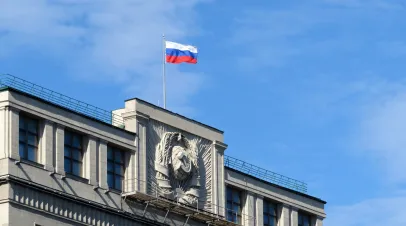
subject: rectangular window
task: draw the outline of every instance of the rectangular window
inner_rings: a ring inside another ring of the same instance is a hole
[[[107,151],[107,177],[109,189],[110,188],[122,191],[122,182],[124,178],[124,152],[121,150],[114,147],[108,146]]]
[[[64,152],[64,164],[65,172],[72,174],[76,176],[82,176],[83,155],[82,136],[79,134],[69,131],[65,130]]]
[[[310,216],[304,213],[300,212],[298,214],[298,226],[310,226]]]
[[[263,203],[263,214],[264,226],[277,226],[277,205],[274,203],[264,200]]]
[[[241,191],[230,187],[227,187],[226,193],[227,199],[227,220],[238,224],[241,224],[241,211],[242,213]]]
[[[38,137],[38,120],[22,115],[20,115],[19,118],[19,153],[21,158],[24,159],[35,162],[37,162],[37,156],[39,140]]]

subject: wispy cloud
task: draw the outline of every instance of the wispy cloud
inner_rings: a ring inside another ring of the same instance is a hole
[[[359,202],[345,201],[348,205],[338,206],[330,202],[328,206],[326,225],[343,225],[343,219],[352,219],[344,224],[352,226],[376,224],[383,225],[404,225],[406,221],[403,203],[406,199],[405,195],[396,195],[396,189],[406,183],[406,165],[405,142],[402,136],[406,133],[406,83],[398,71],[402,67],[392,68],[392,58],[405,59],[404,42],[393,42],[402,38],[402,33],[387,35],[404,25],[404,5],[403,1],[359,0],[336,1],[332,0],[312,0],[305,3],[264,8],[248,9],[234,22],[236,28],[232,37],[233,45],[239,49],[244,57],[237,56],[241,69],[254,71],[264,76],[272,76],[270,72],[280,72],[285,78],[278,80],[278,85],[269,84],[270,88],[283,99],[278,106],[289,107],[288,112],[294,112],[292,119],[302,124],[309,123],[308,127],[319,126],[330,133],[331,145],[343,149],[341,155],[356,155],[362,159],[372,159],[378,164],[370,167],[382,174],[376,177],[377,184],[391,188],[383,198],[369,199]],[[361,197],[367,197],[379,193],[380,188],[374,188],[371,192]],[[390,206],[395,208],[382,210],[376,206]],[[354,219],[354,213],[361,217]]]
[[[287,4],[282,7],[276,6],[247,9],[234,21],[235,28],[231,38],[233,45],[239,48],[241,52],[237,58],[242,69],[253,70],[257,68],[270,68],[287,67],[292,60],[304,59],[317,56],[325,56],[333,59],[341,53],[346,53],[350,57],[368,48],[370,52],[379,49],[375,44],[382,41],[383,36],[369,27],[381,26],[380,34],[390,27],[399,15],[404,15],[405,6],[401,1],[386,1],[376,0],[372,1],[362,0],[348,0],[344,1],[332,0],[312,0],[293,4]],[[369,32],[370,36],[366,37],[363,32]]]
[[[384,198],[376,199],[371,199],[367,200],[347,206],[340,206],[334,207],[330,209],[325,224],[331,226],[337,226],[345,224],[347,226],[375,225],[402,226],[406,224],[406,212],[404,206],[405,201],[406,203],[406,196],[397,196],[393,197]]]
[[[360,128],[357,137],[359,146],[364,153],[371,157],[375,158],[384,168],[387,173],[389,182],[402,184],[406,182],[406,175],[400,172],[406,172],[406,165],[404,164],[406,160],[406,154],[405,150],[406,142],[403,135],[406,134],[406,119],[404,116],[406,113],[406,85],[403,89],[386,96],[385,98],[377,99],[364,109],[364,116],[360,123]]]
[[[404,9],[404,5],[402,1],[396,0],[324,0],[325,2],[336,6],[340,6],[350,8],[357,8],[370,9],[391,10],[402,10]]]
[[[179,41],[199,33],[199,27],[195,23],[196,15],[195,8],[199,3],[207,1],[199,0],[186,1],[178,0],[160,0],[150,1],[132,0],[110,1],[105,0],[93,1],[59,0],[55,1],[33,0],[6,0],[0,2],[0,57],[22,54],[29,50],[57,59],[64,64],[69,74],[95,82],[100,81],[108,81],[117,82],[125,87],[124,89],[136,94],[153,102],[161,98],[161,82],[155,82],[160,81],[162,57],[162,44],[161,37],[164,32],[171,39]],[[179,71],[177,67],[172,67],[171,76],[174,81],[183,81],[168,83],[168,92],[175,94],[169,95],[171,104],[183,107],[188,106],[189,97],[197,92],[202,81],[200,74],[185,74]],[[148,89],[140,89],[136,87],[142,84],[147,84]],[[182,20],[177,16],[182,13]],[[188,85],[183,85],[186,81]]]
[[[277,10],[255,9],[245,10],[239,18],[234,21],[237,28],[232,35],[232,44],[236,46],[240,46],[244,54],[240,54],[237,60],[242,63],[238,64],[249,69],[267,67],[269,66],[274,67],[283,66],[289,57],[297,55],[301,53],[300,49],[296,45],[289,42],[288,38],[302,34],[312,28],[318,22],[312,17],[307,17],[302,11],[294,10]]]

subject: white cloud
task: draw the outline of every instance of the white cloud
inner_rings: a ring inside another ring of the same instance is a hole
[[[253,70],[260,68],[262,73],[262,68],[274,68],[287,66],[294,59],[298,60],[316,56],[325,58],[323,60],[334,59],[344,53],[350,59],[367,48],[371,50],[371,44],[366,45],[366,43],[382,41],[382,37],[375,34],[362,24],[373,24],[385,31],[389,24],[393,24],[397,17],[404,14],[405,5],[401,1],[367,0],[309,0],[311,1],[289,3],[279,6],[245,9],[234,22],[234,29],[231,37],[232,43],[239,48],[240,54],[236,57],[242,69]]]
[[[396,196],[394,197],[365,200],[355,204],[346,206],[339,206],[328,209],[328,215],[325,221],[325,225],[332,226],[339,226],[343,225],[350,226],[379,225],[397,226],[401,226],[406,225],[406,209],[404,208],[404,204],[406,201],[406,196]]]
[[[244,51],[244,57],[238,56],[239,65],[246,69],[251,70],[257,68],[270,67],[279,67],[284,65],[287,59],[293,56],[299,55],[301,52],[297,45],[288,41],[288,37],[293,37],[301,34],[305,32],[317,23],[313,17],[307,17],[307,10],[287,10],[267,9],[261,9],[245,10],[238,19],[235,20],[235,26],[239,28],[234,30],[231,39],[233,44],[240,47],[240,51]]]
[[[195,7],[205,0],[156,0],[152,1],[138,0],[122,0],[118,1],[104,0],[95,1],[61,0],[50,1],[42,0],[2,0],[0,4],[0,57],[22,54],[28,50],[40,53],[64,62],[69,74],[94,81],[109,81],[118,82],[124,86],[124,90],[135,92],[142,97],[155,103],[160,98],[162,102],[161,94],[162,32],[171,40],[179,41],[186,40],[189,36],[199,34],[199,27],[194,23],[196,15]],[[177,66],[171,65],[171,79],[178,82],[168,83],[168,102],[181,108],[188,106],[189,97],[196,93],[201,85],[202,79],[200,75],[195,73],[187,73],[180,72]]]
[[[393,93],[380,100],[378,99],[368,107],[364,108],[364,116],[361,121],[359,133],[357,137],[359,140],[359,144],[364,153],[377,159],[382,165],[387,173],[390,182],[398,183],[402,183],[406,182],[406,155],[406,88],[402,89],[404,90]]]

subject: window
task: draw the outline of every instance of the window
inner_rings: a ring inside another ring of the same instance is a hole
[[[266,200],[264,200],[263,205],[263,218],[264,226],[277,226],[277,217],[276,213],[277,209],[277,205],[273,203]]]
[[[21,158],[24,159],[35,162],[37,161],[38,141],[38,120],[30,118],[26,116],[22,115],[20,115],[19,120],[19,153]]]
[[[310,216],[304,213],[300,212],[298,214],[298,226],[310,226]]]
[[[107,177],[109,189],[110,188],[122,191],[122,183],[124,176],[124,152],[114,147],[108,146],[107,155]]]
[[[83,153],[82,140],[82,136],[79,134],[69,131],[65,131],[65,135],[64,156],[64,164],[65,172],[72,174],[76,176],[82,176]]]
[[[227,194],[227,220],[235,223],[240,224],[241,222],[241,205],[242,207],[241,199],[241,191],[238,190],[230,187],[227,187],[226,196]]]

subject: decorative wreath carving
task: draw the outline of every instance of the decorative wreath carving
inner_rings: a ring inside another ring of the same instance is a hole
[[[155,164],[156,176],[161,195],[168,198],[178,198],[179,201],[186,204],[195,206],[198,202],[200,185],[197,148],[189,142],[185,136],[178,132],[168,132],[163,135],[162,141],[158,145],[156,151],[156,157]]]

